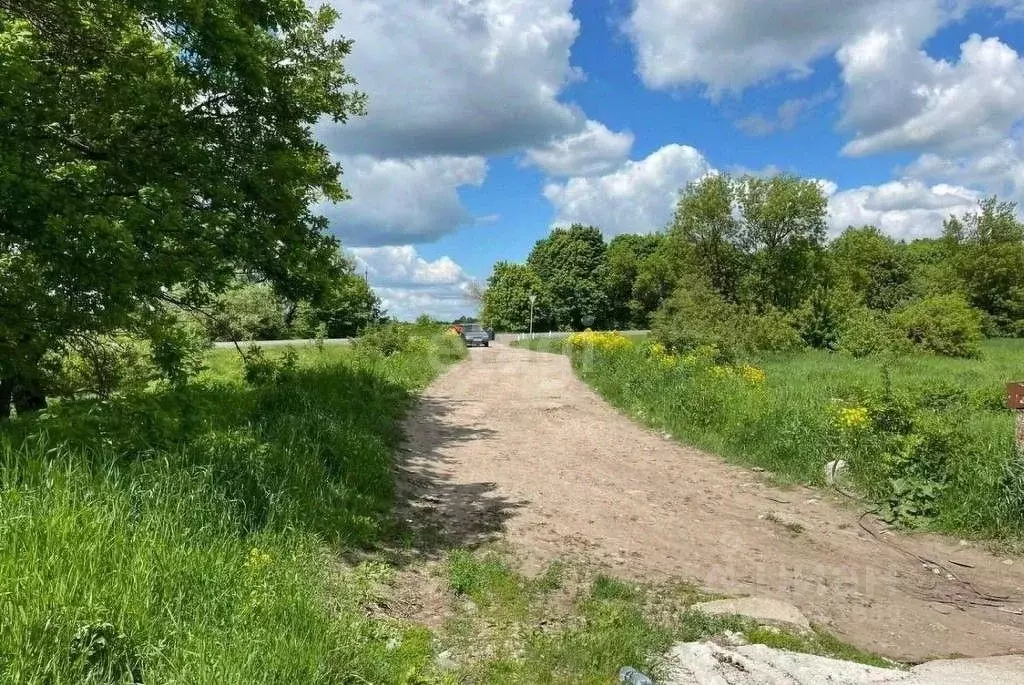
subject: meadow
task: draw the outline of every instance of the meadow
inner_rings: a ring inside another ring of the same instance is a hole
[[[826,463],[840,459],[848,462],[840,486],[873,502],[875,512],[897,525],[978,537],[1017,539],[1024,533],[1024,463],[1014,450],[1014,415],[1004,407],[1005,383],[1024,378],[1024,341],[986,340],[980,360],[952,359],[921,354],[860,358],[822,351],[762,355],[731,367],[719,365],[699,353],[676,357],[652,341],[609,334],[578,334],[567,339],[522,341],[518,345],[538,350],[570,354],[577,374],[612,404],[651,427],[670,433],[674,438],[744,465],[764,468],[782,482],[826,485]]]
[[[426,630],[367,619],[351,582],[339,581],[339,551],[370,547],[392,535],[392,452],[399,437],[397,421],[415,395],[446,364],[465,355],[461,344],[437,337],[388,356],[335,347],[268,353],[257,383],[244,383],[242,364],[234,350],[212,352],[203,376],[182,389],[160,388],[107,401],[87,400],[57,404],[41,416],[15,420],[0,429],[0,680],[21,683],[270,683],[409,682],[434,667]]]

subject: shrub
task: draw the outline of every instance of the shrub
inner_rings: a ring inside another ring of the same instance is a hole
[[[834,350],[838,347],[844,322],[856,305],[856,296],[847,288],[829,288],[819,287],[812,294],[793,314],[794,324],[805,344],[816,349]]]
[[[758,315],[751,314],[741,317],[740,324],[736,332],[742,336],[743,344],[753,350],[771,352],[786,352],[798,350],[803,347],[804,342],[800,335],[794,328],[787,316],[778,310],[772,309],[764,314]]]
[[[246,383],[257,387],[281,383],[292,378],[297,368],[298,355],[294,348],[288,346],[279,360],[267,358],[259,346],[253,346],[243,355],[243,376]]]
[[[909,341],[893,325],[890,319],[885,313],[871,310],[866,307],[859,307],[850,312],[840,327],[837,347],[839,351],[858,358],[885,352],[901,352],[908,351],[910,346]]]
[[[355,343],[357,350],[363,352],[376,353],[388,357],[404,350],[409,344],[412,334],[409,326],[396,323],[374,325],[366,329],[361,337]]]
[[[713,347],[719,350],[721,357],[731,359],[737,356],[741,342],[736,334],[736,329],[739,312],[737,307],[724,301],[716,292],[704,283],[698,282],[681,285],[652,317],[652,332],[656,340],[674,353],[685,353],[700,347]]]
[[[916,347],[935,354],[952,357],[977,358],[981,356],[982,325],[980,313],[969,305],[961,295],[950,294],[929,296],[908,305],[895,312],[893,320],[899,331]]]
[[[274,340],[286,337],[285,312],[282,301],[269,286],[262,284],[245,284],[234,288],[218,296],[215,304],[216,312],[210,326],[211,337],[220,340]]]
[[[204,368],[204,357],[210,346],[209,336],[200,324],[193,319],[181,317],[164,319],[151,327],[149,333],[152,362],[158,374],[173,386],[181,386]]]
[[[45,376],[44,384],[50,394],[67,398],[86,393],[107,397],[118,391],[140,391],[157,376],[157,371],[152,362],[149,347],[143,339],[123,333],[103,336],[81,335],[65,341],[63,350],[48,353],[42,363]]]
[[[685,354],[702,347],[716,350],[716,362],[732,363],[742,356],[758,351],[781,352],[798,350],[803,347],[803,341],[786,315],[781,311],[772,309],[762,314],[745,312],[738,306],[725,302],[713,289],[700,282],[680,287],[652,317],[652,332],[657,341],[673,352]]]

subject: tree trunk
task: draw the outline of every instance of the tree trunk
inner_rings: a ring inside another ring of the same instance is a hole
[[[46,396],[42,381],[42,375],[37,367],[38,361],[30,363],[29,367],[16,374],[13,380],[13,387],[12,398],[15,410],[21,415],[31,412],[43,410],[47,408]]]
[[[14,387],[13,396],[13,402],[16,410],[19,416],[29,412],[44,410],[47,408],[47,402],[45,394],[40,386],[37,382],[32,382],[22,378],[18,384]]]
[[[12,378],[0,378],[0,421],[6,420],[10,418],[12,397],[13,394],[14,382]]]

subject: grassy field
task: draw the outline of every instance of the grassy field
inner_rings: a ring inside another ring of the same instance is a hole
[[[881,515],[902,525],[981,537],[1019,538],[1024,532],[1024,463],[1014,455],[1012,413],[1003,407],[1004,384],[1024,377],[1024,341],[992,340],[985,344],[983,359],[974,361],[921,356],[887,359],[856,359],[820,351],[767,357],[734,367],[717,366],[699,356],[675,357],[645,341],[603,343],[599,335],[595,345],[542,340],[519,343],[537,350],[571,353],[576,373],[613,404],[650,426],[667,431],[680,440],[746,465],[764,467],[782,481],[824,484],[826,463],[840,458],[848,461],[850,485],[875,502]]]
[[[0,432],[0,681],[24,683],[272,683],[410,682],[433,667],[428,635],[422,630],[368,620],[350,586],[336,583],[338,549],[371,546],[391,534],[391,453],[398,437],[397,422],[417,390],[430,381],[440,366],[464,355],[461,346],[439,347],[431,342],[385,359],[338,347],[304,350],[295,369],[258,388],[242,383],[240,361],[233,351],[213,352],[203,378],[184,390],[163,390],[104,403],[86,401],[57,405],[41,417],[13,421]]]

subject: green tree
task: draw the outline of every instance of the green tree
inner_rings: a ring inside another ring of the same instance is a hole
[[[891,310],[906,302],[911,296],[911,270],[906,246],[881,233],[877,228],[870,226],[848,228],[828,246],[831,269],[836,280],[845,283],[872,309]]]
[[[992,334],[1024,334],[1024,227],[1016,218],[1016,204],[990,198],[980,202],[978,211],[951,218],[946,223],[943,238],[952,257],[952,267],[962,281],[970,303],[985,314]]]
[[[600,230],[594,227],[575,224],[568,228],[557,228],[547,237],[538,241],[529,256],[527,263],[539,277],[553,323],[560,329],[578,330],[587,327],[603,326],[607,317],[607,301],[604,287],[606,282],[606,246]]]
[[[906,245],[906,256],[910,272],[910,281],[909,286],[912,299],[954,292],[966,295],[965,286],[954,263],[955,254],[958,248],[956,242],[941,238],[920,238],[912,241]]]
[[[285,317],[286,305],[267,283],[240,282],[234,287],[220,294],[213,305],[214,312],[209,320],[209,333],[213,339],[222,341],[239,340],[275,340],[287,337]]]
[[[607,321],[610,326],[621,329],[646,326],[648,317],[651,311],[635,295],[636,284],[643,262],[657,250],[663,238],[660,234],[644,235],[625,234],[616,237],[609,242],[606,253],[606,295],[608,304]]]
[[[502,262],[496,263],[484,293],[481,320],[485,325],[497,331],[516,332],[528,332],[530,325],[530,294],[538,295],[534,308],[534,325],[537,330],[547,325],[547,303],[543,298],[542,282],[529,265]]]
[[[652,314],[657,311],[672,294],[679,279],[680,265],[684,260],[679,257],[669,239],[662,239],[654,252],[640,260],[633,288],[633,298],[638,310],[636,316],[638,323],[642,325],[649,325]],[[688,272],[693,273],[694,269],[690,268]]]
[[[738,302],[738,285],[746,258],[738,247],[741,236],[741,226],[734,212],[737,185],[729,176],[713,175],[691,183],[681,192],[668,234],[675,247],[679,261],[692,263],[722,297],[731,302]]]
[[[313,301],[301,301],[295,306],[294,323],[294,335],[305,338],[315,337],[320,330],[327,338],[346,338],[358,336],[364,329],[382,321],[381,301],[372,289],[366,279],[349,270],[333,281],[328,289]]]
[[[281,296],[295,300],[331,282],[336,241],[325,232],[326,220],[310,210],[319,200],[344,200],[337,164],[312,136],[313,125],[325,119],[341,122],[363,110],[364,99],[343,67],[352,42],[331,37],[337,14],[328,7],[313,11],[295,0],[86,0],[0,0],[0,392],[0,412],[7,413],[7,396],[18,383],[40,396],[34,378],[42,354],[60,347],[68,335],[95,335],[140,324],[176,287],[185,306],[207,303],[241,272],[272,284]]]
[[[745,177],[736,182],[736,196],[740,219],[738,245],[751,258],[743,285],[745,299],[760,309],[775,307],[785,310],[792,310],[804,301],[821,279],[823,264],[821,252],[825,237],[827,220],[827,199],[816,181],[787,175],[780,175],[769,178]]]

